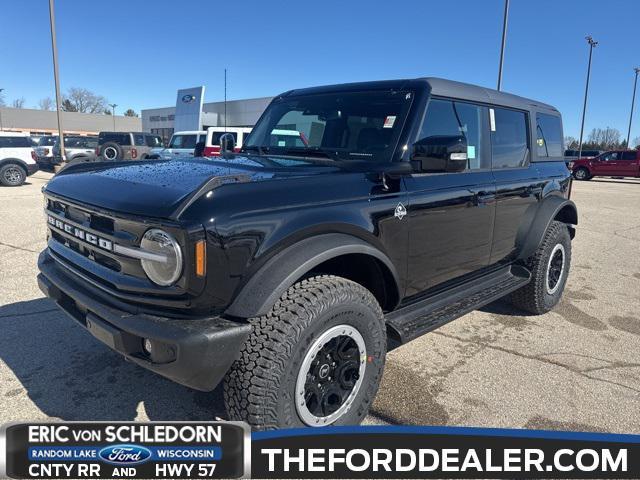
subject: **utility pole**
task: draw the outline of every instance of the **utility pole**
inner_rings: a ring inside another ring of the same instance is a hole
[[[580,135],[579,144],[579,153],[578,158],[581,158],[582,154],[582,146],[583,140],[584,126],[586,111],[587,102],[591,68],[592,56],[593,48],[598,45],[598,42],[593,40],[594,39],[590,36],[585,37],[585,38],[589,44],[589,54],[588,67],[586,81],[584,100],[582,116]]]
[[[227,70],[225,67],[224,74],[224,122],[225,134],[227,131]]]
[[[630,150],[630,137],[633,115],[635,101],[636,91],[638,76],[639,71],[640,73],[640,67],[634,67],[635,75],[633,93],[631,107],[627,139],[626,144],[626,148]]]
[[[498,77],[497,90],[499,91],[501,90],[502,82],[504,55],[506,44],[507,26],[508,20],[509,0],[505,0],[502,37],[500,57],[499,72]]]
[[[115,104],[110,104],[108,105],[112,107],[113,128],[114,133],[116,130],[115,110],[115,109],[118,105],[114,103]]]
[[[61,111],[62,101],[60,92],[59,77],[58,62],[55,23],[54,0],[49,0],[50,25],[54,73],[54,77],[56,100],[56,108],[59,136],[59,142],[61,157],[63,162],[66,162],[65,151],[63,133],[63,129],[61,121]]]

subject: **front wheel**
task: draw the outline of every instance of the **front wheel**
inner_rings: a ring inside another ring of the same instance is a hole
[[[574,178],[578,180],[590,180],[591,176],[589,172],[586,168],[582,167],[579,167],[574,173]]]
[[[532,277],[529,283],[511,294],[512,303],[517,307],[535,314],[542,314],[551,310],[560,300],[568,277],[571,260],[571,240],[567,226],[560,222],[552,221],[540,245],[532,257],[530,257],[527,263],[531,271]]]
[[[231,419],[245,421],[257,429],[356,424],[364,419],[379,387],[386,355],[386,333],[383,314],[374,296],[361,285],[343,278],[332,276],[317,276],[297,283],[286,292],[267,315],[250,320],[254,329],[242,349],[239,358],[232,366],[225,379],[224,394],[227,411]]]

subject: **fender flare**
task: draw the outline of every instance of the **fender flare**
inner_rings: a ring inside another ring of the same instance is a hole
[[[553,196],[544,201],[538,210],[520,253],[519,259],[525,260],[531,256],[537,249],[542,241],[546,231],[553,220],[561,213],[560,221],[570,225],[578,225],[578,217],[576,205],[573,201],[557,196]]]
[[[20,159],[16,158],[10,158],[12,157],[8,158],[5,158],[1,160],[0,161],[0,167],[4,166],[4,165],[12,163],[17,164],[24,169],[26,174],[29,175],[29,168],[27,163]]]
[[[400,288],[399,278],[392,262],[384,253],[369,243],[361,239],[350,235],[339,233],[331,233],[304,239],[286,248],[267,261],[249,280],[242,288],[224,314],[242,318],[249,318],[265,315],[290,286],[316,266],[326,261],[343,255],[357,253],[371,256],[383,263],[392,274],[396,289]]]

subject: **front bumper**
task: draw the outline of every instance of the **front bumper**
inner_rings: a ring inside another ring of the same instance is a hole
[[[88,285],[62,266],[45,250],[40,255],[38,262],[39,269],[38,282],[40,288],[46,296],[53,299],[58,306],[99,340],[139,365],[183,385],[202,391],[209,391],[215,388],[238,355],[240,348],[250,333],[251,325],[217,317],[195,318],[170,318],[142,313],[132,313],[106,303],[93,291],[94,287]],[[148,339],[152,344],[151,355],[143,347],[144,339]]]

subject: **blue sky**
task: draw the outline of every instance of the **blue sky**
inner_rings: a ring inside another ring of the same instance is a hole
[[[275,95],[290,88],[353,81],[424,76],[439,76],[495,88],[498,66],[503,0],[426,0],[404,1],[324,0],[320,2],[279,1],[129,0],[55,0],[62,91],[73,86],[89,88],[119,105],[118,111],[173,105],[177,88],[206,85],[206,102],[223,99],[223,68],[228,67],[229,99]],[[588,51],[584,36],[590,34],[601,43],[594,51],[591,91],[585,130],[608,126],[617,128],[626,136],[633,81],[633,66],[640,66],[640,0],[511,0],[503,90],[554,104],[563,114],[566,134],[578,136]],[[47,0],[1,0],[0,55],[0,88],[4,88],[7,104],[17,97],[26,97],[28,107],[34,107],[41,97],[54,96]],[[640,104],[632,134],[632,138],[640,136]]]

